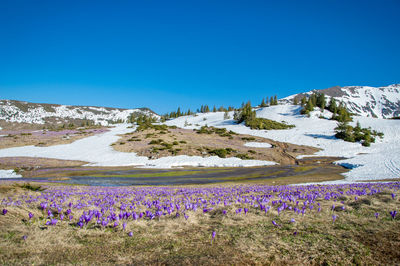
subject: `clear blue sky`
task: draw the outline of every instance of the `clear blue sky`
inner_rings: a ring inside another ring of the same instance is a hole
[[[1,0],[0,5],[0,98],[63,104],[107,106],[129,108],[147,106],[160,113],[174,110],[178,107],[196,109],[202,104],[236,106],[247,100],[257,103],[264,97],[276,94],[280,97],[312,89],[321,89],[337,85],[359,85],[382,86],[400,82],[400,0],[360,1],[265,1],[219,1],[215,0],[149,1],[63,1]]]

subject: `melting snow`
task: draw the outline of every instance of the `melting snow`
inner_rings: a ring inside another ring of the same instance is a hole
[[[17,174],[12,170],[0,170],[0,179],[13,178],[18,178],[22,177],[21,175]]]
[[[3,149],[0,150],[0,157],[9,157],[20,156],[39,157],[60,159],[85,161],[94,166],[135,166],[161,168],[166,168],[184,166],[226,167],[247,166],[256,166],[271,165],[275,164],[274,162],[254,160],[243,160],[236,158],[220,158],[216,156],[209,157],[189,156],[184,156],[166,157],[154,160],[151,160],[146,157],[138,156],[134,153],[127,153],[114,150],[110,144],[115,143],[120,137],[118,135],[134,131],[134,129],[129,129],[127,124],[120,124],[113,128],[108,132],[78,140],[70,144],[66,144],[47,147],[42,147],[28,146]]]

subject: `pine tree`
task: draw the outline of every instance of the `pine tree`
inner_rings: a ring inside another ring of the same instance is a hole
[[[212,113],[213,112],[217,112],[216,106],[214,105]]]
[[[337,106],[336,101],[332,96],[328,105],[328,110],[333,113],[335,113],[333,114],[337,113]]]
[[[306,105],[307,101],[307,99],[305,95],[301,100],[301,105],[304,107]]]
[[[266,107],[267,106],[265,102],[265,99],[263,98],[261,103],[260,106],[261,107]]]
[[[230,119],[230,117],[228,112],[227,109],[224,113],[224,120],[226,120]]]
[[[274,105],[278,105],[277,95],[275,95],[274,98]]]
[[[271,95],[270,100],[270,106],[274,105],[274,99]]]
[[[296,96],[293,100],[293,104],[296,105],[298,105],[298,100]]]
[[[316,97],[316,105],[322,109],[322,110],[325,109],[326,103],[325,95],[322,93],[318,93]]]

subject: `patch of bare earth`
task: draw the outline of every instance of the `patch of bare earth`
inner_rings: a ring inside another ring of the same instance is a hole
[[[313,154],[318,151],[316,148],[280,142],[264,138],[230,132],[220,133],[224,129],[207,128],[206,133],[200,133],[194,130],[169,127],[165,130],[159,130],[151,128],[146,130],[133,132],[122,135],[118,141],[112,144],[115,150],[123,152],[134,152],[141,156],[146,156],[153,159],[169,156],[178,155],[201,156],[205,157],[219,154],[216,150],[223,149],[227,150],[225,157],[237,157],[243,159],[251,159],[273,161],[283,165],[296,164],[296,156]],[[245,147],[246,142],[270,143],[273,147],[267,148]]]
[[[71,129],[60,129],[56,130],[38,129],[20,129],[17,127],[12,127],[12,129],[4,130],[6,129],[0,130],[0,149],[24,146],[32,145],[37,146],[44,147],[48,146],[64,144],[68,144],[80,139],[88,137],[108,131],[108,129],[104,127],[81,128]]]
[[[0,157],[0,169],[15,169],[20,174],[25,177],[29,177],[36,176],[36,172],[42,169],[47,169],[51,168],[57,172],[61,171],[59,169],[63,167],[78,167],[88,163],[87,162],[67,160],[63,160],[47,158],[29,157]]]

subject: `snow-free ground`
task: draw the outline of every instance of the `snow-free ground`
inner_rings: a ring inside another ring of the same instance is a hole
[[[286,142],[295,144],[311,146],[322,149],[313,156],[327,156],[342,157],[347,158],[336,162],[347,167],[352,168],[349,172],[345,173],[345,181],[349,182],[363,180],[372,180],[400,178],[400,120],[390,120],[368,117],[354,116],[353,126],[358,120],[362,127],[368,127],[384,133],[384,139],[377,138],[376,143],[372,143],[370,147],[364,147],[358,143],[352,143],[341,140],[334,137],[334,129],[337,125],[336,121],[318,118],[322,115],[328,118],[332,115],[327,111],[314,111],[309,118],[300,114],[301,107],[288,104],[280,105],[257,109],[257,116],[295,125],[295,128],[284,130],[252,130],[242,124],[237,124],[231,119],[223,120],[224,112],[200,114],[185,117],[181,117],[167,122],[168,125],[174,125],[184,128],[198,128],[204,125],[218,127],[223,127],[238,133],[273,139],[277,141]],[[232,119],[233,112],[228,113]]]
[[[275,165],[274,162],[255,160],[242,160],[238,158],[220,158],[216,156],[207,157],[193,156],[186,156],[164,157],[159,159],[151,160],[146,157],[138,156],[134,153],[128,153],[116,151],[110,145],[115,142],[120,138],[118,135],[134,131],[135,129],[130,127],[126,124],[119,124],[108,132],[78,140],[70,144],[58,145],[47,147],[26,146],[13,148],[3,149],[0,150],[0,157],[14,157],[21,156],[36,157],[51,158],[69,160],[75,160],[87,162],[93,166],[137,166],[144,167],[165,168],[185,166],[214,167],[229,167]]]

